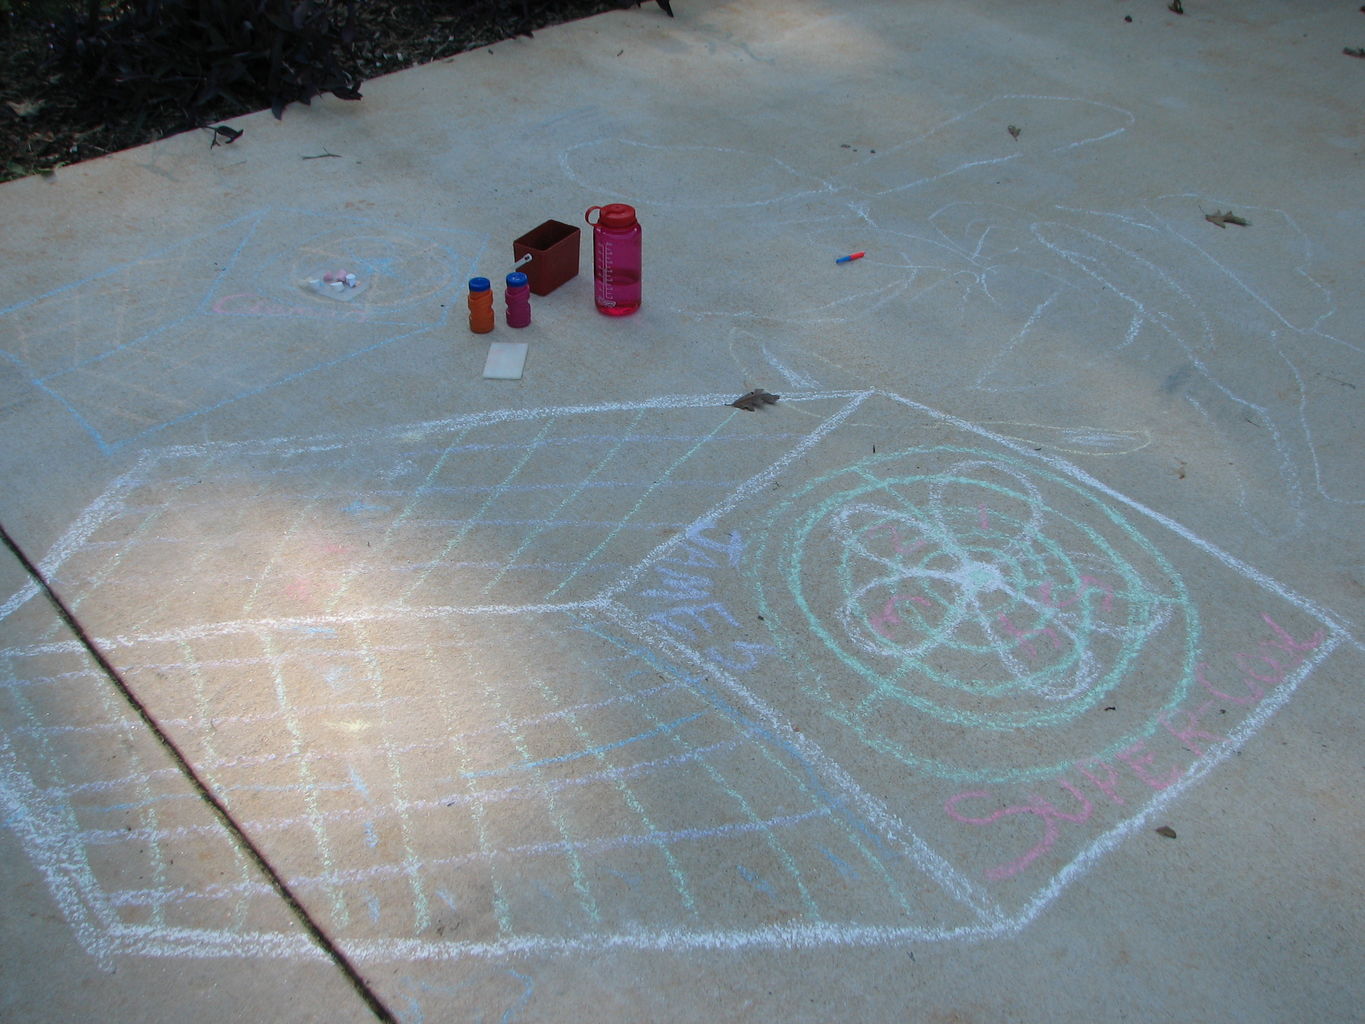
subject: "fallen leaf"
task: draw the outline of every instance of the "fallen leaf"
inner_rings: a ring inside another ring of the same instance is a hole
[[[1206,214],[1205,219],[1209,222],[1221,228],[1225,228],[1229,224],[1240,226],[1249,226],[1249,222],[1230,211],[1225,212],[1215,211],[1215,214]]]
[[[224,125],[217,125],[210,128],[213,134],[210,149],[219,145],[229,145],[234,142],[244,134],[244,130],[237,129]]]
[[[1186,12],[1184,12],[1182,0],[1173,0],[1168,6],[1168,10],[1169,10],[1178,15],[1182,15]]]
[[[1018,140],[1021,133],[1021,129],[1014,125],[1009,125],[1007,129],[1009,133],[1014,139]]]
[[[6,101],[6,104],[15,115],[21,117],[26,117],[31,116],[40,111],[43,105],[40,101],[21,100],[17,101]]]
[[[1348,47],[1343,49],[1343,53],[1346,55],[1357,58],[1365,58],[1365,48],[1350,48]]]
[[[755,389],[745,394],[730,404],[745,411],[755,411],[764,405],[775,403],[779,400],[780,396],[769,393],[761,389]]]
[[[1177,838],[1177,833],[1173,828],[1167,825],[1164,825],[1155,829],[1156,833],[1164,837],[1172,839]]]

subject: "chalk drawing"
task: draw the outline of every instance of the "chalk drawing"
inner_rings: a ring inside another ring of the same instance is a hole
[[[509,1024],[516,1020],[534,994],[535,986],[531,976],[512,968],[482,971],[462,982],[443,984],[404,978],[398,983],[399,995],[395,1009],[408,1024],[425,1024],[430,1019],[441,1021],[449,1020],[452,1006],[480,1008],[477,1020]],[[503,1008],[500,1016],[484,1016],[484,1007]]]
[[[360,435],[149,449],[41,560],[127,679],[335,941],[356,961],[481,959],[619,948],[667,951],[880,944],[1000,936],[1022,929],[1078,874],[1242,746],[1349,635],[1333,615],[1059,458],[885,391],[794,391],[762,422],[735,412],[719,394],[474,414]],[[130,727],[72,640],[28,631],[0,654],[0,800],[80,941],[96,955],[318,954],[257,907],[270,892],[248,873],[211,886],[171,868],[196,846],[230,857],[211,821],[175,813],[181,779],[134,763],[103,775],[80,757],[92,740]],[[840,463],[837,452],[868,452],[877,422],[908,415],[933,426],[934,444]],[[1209,596],[1250,587],[1264,614],[1248,615]],[[23,716],[37,694],[80,715]],[[5,602],[3,623],[33,617],[24,591]],[[498,996],[509,1013],[525,1004],[530,980]],[[108,824],[120,808],[139,816],[131,832]],[[549,535],[573,558],[540,555]]]
[[[1098,428],[1050,426],[1041,424],[1004,422],[988,422],[980,424],[984,428],[1037,450],[1047,448],[1071,455],[1101,456],[1126,454],[1146,448],[1153,440],[1150,432],[1144,429],[1121,431]]]
[[[719,207],[743,242],[750,281],[712,274],[667,312],[723,332],[783,384],[783,403],[759,420],[729,407],[733,394],[672,395],[474,414],[366,433],[146,449],[39,562],[140,696],[327,933],[358,963],[459,961],[460,981],[401,980],[395,1005],[412,1021],[470,999],[511,1021],[531,1005],[536,986],[508,960],[606,950],[808,949],[1010,936],[1027,926],[1075,879],[1240,749],[1350,635],[1335,615],[1066,460],[1122,457],[1152,444],[1141,424],[970,423],[859,380],[790,337],[878,317],[963,326],[931,386],[1034,399],[1086,389],[1131,362],[1153,381],[1151,401],[1191,412],[1237,461],[1243,519],[1268,535],[1302,529],[1313,502],[1365,502],[1350,453],[1317,445],[1318,423],[1342,416],[1348,386],[1324,373],[1360,362],[1331,290],[1313,277],[1314,247],[1289,213],[1235,197],[1151,196],[1120,209],[1039,206],[1078,148],[1128,145],[1129,111],[1076,97],[998,96],[828,175],[803,171],[801,156],[628,138],[587,107],[536,126],[572,186],[666,211]],[[486,242],[481,235],[273,208],[1,310],[6,374],[62,405],[106,454],[145,445],[164,428],[443,326]],[[83,947],[110,967],[120,955],[320,957],[65,633],[37,620],[31,585],[0,601],[0,808]],[[1274,226],[1278,276],[1188,227],[1203,200]],[[298,283],[337,268],[365,278],[353,302],[325,302]],[[285,352],[270,342],[278,318],[312,321],[317,340]],[[832,255],[869,251],[831,290]],[[697,173],[687,200],[674,191],[679,152]],[[229,869],[212,884],[193,865],[210,861]],[[1027,184],[997,192],[983,186],[1008,173]],[[112,738],[132,754],[92,762]]]
[[[760,583],[760,605],[769,627],[780,640],[809,631],[867,685],[863,697],[851,703],[842,692],[830,712],[877,749],[918,770],[959,778],[1052,774],[1056,767],[1024,765],[1013,748],[1001,764],[967,766],[967,758],[989,761],[994,732],[1062,725],[1106,702],[1147,659],[1171,668],[1171,689],[1161,701],[1174,707],[1184,699],[1199,642],[1198,617],[1176,570],[1117,511],[1085,498],[1077,509],[1049,505],[1042,488],[1073,501],[1077,494],[1065,480],[1004,457],[980,451],[934,448],[877,457],[809,483],[788,500],[757,556],[759,565],[780,565],[783,586]],[[969,741],[964,751],[932,756],[907,748],[928,732],[937,744],[944,724]],[[832,607],[826,592],[814,604],[808,593],[831,572],[827,552],[832,541],[840,551],[835,571],[840,596]],[[973,662],[970,678],[960,676],[964,656]],[[1051,743],[1044,756],[1059,757],[1059,744]]]
[[[1321,425],[1349,420],[1356,382],[1365,377],[1365,350],[1343,325],[1348,321],[1331,289],[1313,276],[1314,246],[1290,213],[1243,196],[1159,195],[1122,209],[1085,209],[1046,201],[1069,187],[1068,158],[1083,146],[1126,146],[1132,112],[1076,97],[1009,95],[993,98],[823,178],[799,171],[800,157],[612,138],[577,143],[560,152],[565,177],[591,194],[608,194],[668,213],[675,208],[671,152],[687,150],[688,166],[709,185],[695,192],[707,206],[726,207],[729,228],[745,239],[745,279],[712,274],[679,301],[675,313],[704,321],[728,320],[774,352],[790,328],[825,329],[874,317],[911,323],[962,324],[951,336],[915,337],[926,344],[951,345],[957,357],[917,368],[934,376],[920,384],[1003,394],[1091,391],[1133,367],[1154,384],[1149,400],[1168,412],[1195,419],[1222,454],[1218,472],[1229,476],[1242,526],[1271,537],[1302,532],[1312,503],[1365,504],[1351,446],[1320,446]],[[1251,259],[1209,237],[1199,209],[1221,206],[1245,210],[1265,230]],[[1127,450],[1141,428],[1120,421],[1058,447],[1073,454]],[[855,273],[829,276],[832,255],[866,249]],[[766,358],[784,379],[795,380],[785,358]],[[1032,126],[1019,141],[1002,130],[1007,123]],[[997,189],[1002,172],[1021,178],[1008,190]],[[1030,198],[1027,208],[998,196]]]
[[[0,351],[38,390],[62,406],[105,452],[113,452],[156,431],[444,324],[465,277],[485,247],[485,237],[465,231],[399,227],[356,218],[285,209],[268,209],[235,219],[203,235],[0,310]],[[363,295],[350,303],[339,304],[300,287],[300,281],[339,269],[353,270],[367,282]],[[321,327],[311,344],[282,346],[270,329],[241,330],[240,317],[317,320]]]

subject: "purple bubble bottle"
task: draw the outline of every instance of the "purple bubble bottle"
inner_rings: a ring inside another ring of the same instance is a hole
[[[594,299],[599,312],[611,316],[626,316],[635,313],[641,305],[642,232],[633,207],[623,203],[589,207],[584,218],[593,228],[594,276]],[[596,222],[591,219],[595,210],[599,213]]]
[[[519,329],[530,325],[532,317],[531,313],[529,281],[527,274],[519,272],[512,272],[507,275],[505,295],[506,309],[506,323],[510,327]]]

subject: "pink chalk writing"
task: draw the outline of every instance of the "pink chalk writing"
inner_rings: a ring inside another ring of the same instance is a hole
[[[991,799],[991,794],[983,790],[958,794],[948,800],[945,809],[952,818],[965,824],[988,825],[1007,817],[1024,814],[1033,815],[1043,822],[1044,836],[1035,846],[1014,861],[986,870],[986,877],[993,880],[1008,878],[1022,871],[1054,845],[1061,834],[1060,822],[1084,823],[1093,814],[1093,804],[1069,780],[1058,780],[1058,785],[1076,799],[1079,808],[1072,812],[1063,811],[1054,804],[1037,795],[1031,796],[1028,803],[1001,808],[983,817],[972,817],[958,813],[957,804],[965,800]]]
[[[1212,681],[1219,677],[1205,662],[1197,665],[1195,679],[1210,698],[1194,706],[1177,708],[1160,714],[1156,720],[1161,729],[1155,736],[1129,745],[1115,755],[1116,765],[1097,759],[1075,764],[1075,771],[1085,780],[1078,784],[1062,775],[1051,781],[1074,801],[1074,808],[1031,792],[1023,803],[1012,803],[985,789],[959,793],[949,798],[943,807],[950,818],[964,825],[987,827],[1007,818],[1030,818],[1041,823],[1041,834],[1021,855],[985,870],[985,878],[996,882],[1024,872],[1059,842],[1065,826],[1087,823],[1095,814],[1095,805],[1085,791],[1087,783],[1111,804],[1125,807],[1129,801],[1119,791],[1125,785],[1141,794],[1164,791],[1182,779],[1197,759],[1229,738],[1209,730],[1208,721],[1227,710],[1218,704],[1250,708],[1283,682],[1326,637],[1321,628],[1304,641],[1296,639],[1268,615],[1261,616],[1272,633],[1252,651],[1234,653],[1227,661],[1237,668],[1230,681]],[[997,803],[995,811],[969,813],[981,800]],[[1178,747],[1160,739],[1163,734],[1175,740]]]
[[[869,623],[876,632],[888,639],[892,639],[892,632],[886,627],[904,624],[896,607],[901,603],[908,601],[930,609],[934,607],[933,602],[921,596],[915,595],[896,595],[887,600],[879,612],[869,617]]]
[[[1163,728],[1185,748],[1197,757],[1203,756],[1207,748],[1203,741],[1210,745],[1220,742],[1224,738],[1201,729],[1200,720],[1214,705],[1215,701],[1206,701],[1194,710],[1180,709],[1160,716],[1159,721]],[[1178,727],[1171,719],[1176,715],[1181,716],[1181,722]]]
[[[1131,769],[1134,775],[1153,789],[1159,791],[1167,788],[1175,783],[1184,772],[1181,765],[1172,765],[1163,773],[1153,767],[1158,755],[1147,750],[1145,742],[1140,741],[1118,753],[1117,758]]]
[[[926,542],[922,539],[916,540],[912,543],[907,544],[902,538],[898,527],[895,523],[885,522],[869,528],[866,535],[871,536],[883,530],[889,531],[893,550],[898,554],[909,554],[925,546]]]
[[[1051,626],[1038,629],[1028,630],[1018,629],[1006,614],[1002,613],[997,616],[997,623],[1005,634],[1019,640],[1015,648],[1025,650],[1031,660],[1038,660],[1038,648],[1033,644],[1033,639],[1045,636],[1050,639],[1054,650],[1061,650],[1063,645],[1057,632]]]

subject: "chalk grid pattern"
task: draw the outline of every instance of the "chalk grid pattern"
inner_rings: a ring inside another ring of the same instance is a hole
[[[357,958],[447,958],[618,946],[670,949],[899,941],[1000,934],[1027,923],[1052,892],[1140,820],[1147,806],[1064,849],[1046,877],[995,891],[981,881],[983,865],[936,850],[933,821],[918,820],[896,759],[805,717],[807,732],[792,727],[813,691],[795,623],[757,621],[761,596],[737,597],[745,579],[792,556],[782,540],[797,501],[823,480],[803,459],[823,447],[839,462],[858,439],[853,415],[879,402],[960,432],[992,458],[1020,466],[1017,446],[895,396],[859,392],[787,396],[808,429],[793,434],[709,396],[471,416],[355,438],[177,448],[150,453],[90,509],[43,564],[135,689],[330,933]],[[61,901],[87,946],[96,951],[210,953],[249,946],[305,954],[287,935],[258,927],[264,890],[204,815],[178,815],[186,790],[172,772],[134,767],[112,778],[76,761],[88,740],[129,730],[127,714],[95,695],[106,686],[56,634],[5,650],[6,803],[55,892],[74,878],[100,903]],[[1277,698],[1280,704],[1343,637],[1329,618],[1246,569],[1277,603],[1330,637]],[[197,842],[237,868],[220,886],[195,886],[169,869]],[[656,576],[681,558],[718,580],[714,593],[660,590]],[[1027,479],[1051,481],[1052,494],[1102,487],[1035,464]],[[955,581],[979,598],[991,577],[983,558]],[[88,717],[22,715],[39,692],[50,709],[73,705]],[[1129,504],[1125,511],[1148,534],[1180,529]],[[536,553],[550,531],[574,559],[546,563]],[[772,541],[734,541],[753,519]],[[134,825],[120,833],[103,822],[115,810]],[[15,616],[31,593],[20,592],[0,612]],[[825,559],[835,580],[840,556],[836,544]],[[1189,782],[1230,752],[1220,747]],[[1245,568],[1205,547],[1231,573]],[[714,596],[724,610],[699,611]]]

